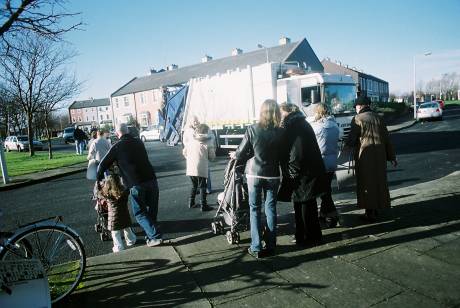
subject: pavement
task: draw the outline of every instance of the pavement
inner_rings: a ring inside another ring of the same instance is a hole
[[[62,307],[179,307],[399,307],[460,307],[460,297],[458,283],[460,276],[460,212],[457,208],[460,204],[460,170],[442,178],[391,191],[392,208],[380,215],[377,224],[362,224],[358,217],[362,210],[357,210],[354,199],[337,201],[340,217],[340,227],[323,230],[325,245],[303,250],[291,243],[293,229],[292,214],[289,221],[280,219],[277,254],[269,258],[256,259],[245,253],[250,241],[248,232],[241,233],[241,244],[229,245],[223,235],[214,236],[211,232],[204,232],[172,240],[162,246],[150,248],[143,245],[120,252],[88,258],[88,265],[82,287],[71,295]],[[281,202],[280,206],[290,206]]]
[[[82,163],[64,167],[45,171],[33,173],[15,177],[10,177],[10,182],[7,184],[3,184],[3,181],[0,185],[0,191],[5,191],[47,181],[61,177],[80,172],[85,171],[87,167],[87,163]],[[395,124],[388,126],[389,132],[395,132],[400,130],[406,128],[410,127],[416,123],[412,118],[411,120],[408,116],[404,116],[393,121]]]

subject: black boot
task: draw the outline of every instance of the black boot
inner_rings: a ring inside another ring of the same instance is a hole
[[[202,212],[209,211],[213,209],[212,207],[208,206],[207,202],[206,193],[205,189],[202,189],[201,192],[201,210]]]
[[[189,201],[188,206],[190,207],[188,208],[192,208],[196,207],[195,200],[194,198],[190,198]]]

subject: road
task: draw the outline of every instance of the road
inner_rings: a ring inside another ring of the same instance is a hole
[[[4,211],[2,229],[12,229],[18,224],[55,215],[62,215],[66,223],[77,230],[85,244],[88,256],[100,255],[111,252],[111,243],[100,241],[93,228],[96,216],[90,196],[93,183],[84,179],[84,172],[47,182],[0,193],[0,207]],[[397,151],[399,164],[397,168],[389,168],[389,178],[390,190],[440,178],[460,168],[460,107],[451,109],[446,110],[443,121],[419,123],[411,128],[391,134],[391,138]],[[158,142],[148,142],[146,146],[151,161],[157,172],[160,189],[160,204],[159,213],[160,227],[167,239],[209,229],[209,224],[214,212],[203,213],[197,209],[188,209],[187,203],[190,181],[185,175],[185,163],[180,153],[181,147],[168,147]],[[222,157],[211,164],[213,188],[216,192],[209,196],[209,204],[216,203],[217,192],[222,191],[222,175],[226,165],[226,158]],[[342,187],[340,191],[334,191],[334,200],[354,198],[354,187]],[[280,204],[278,208],[281,216],[287,215],[293,210],[289,204]],[[142,234],[140,229],[136,227],[137,234]]]

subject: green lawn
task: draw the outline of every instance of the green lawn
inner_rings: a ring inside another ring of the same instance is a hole
[[[460,105],[460,100],[454,100],[450,101],[445,101],[445,106],[452,105]]]
[[[58,168],[75,164],[86,161],[86,155],[77,156],[75,153],[61,153],[57,152],[53,153],[53,159],[49,161],[47,152],[36,152],[34,157],[30,157],[29,153],[17,152],[5,152],[9,177],[10,176],[17,176],[32,173]]]

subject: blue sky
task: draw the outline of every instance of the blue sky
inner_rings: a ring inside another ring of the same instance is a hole
[[[231,49],[237,47],[247,51],[257,49],[257,45],[274,46],[283,34],[295,41],[306,37],[319,58],[329,57],[358,68],[390,82],[390,91],[409,91],[412,85],[413,55],[431,51],[432,55],[428,57],[421,56],[416,58],[418,75],[417,80],[429,80],[452,70],[460,73],[460,0],[379,1],[375,0],[319,1],[248,1],[185,1],[171,0],[167,1],[141,0],[124,1],[118,0],[76,0],[68,4],[69,10],[82,12],[81,18],[86,25],[85,30],[71,33],[66,37],[80,54],[74,61],[77,76],[85,82],[85,88],[77,99],[107,97],[133,77],[147,75],[149,67],[162,68],[172,63],[182,66],[198,63],[205,53],[217,58],[230,55]]]

